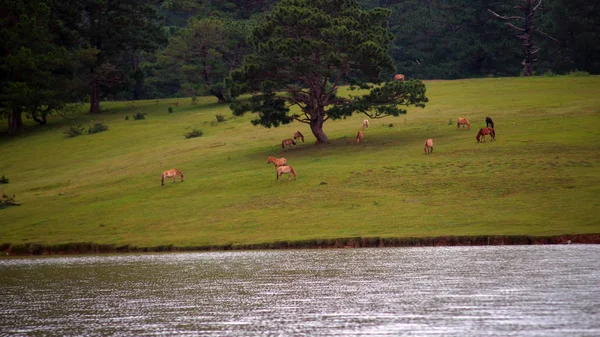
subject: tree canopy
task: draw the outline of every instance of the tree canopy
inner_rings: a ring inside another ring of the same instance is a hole
[[[391,11],[379,8],[363,10],[355,0],[283,0],[252,31],[249,42],[253,49],[239,69],[232,72],[229,86],[234,97],[246,92],[253,93],[249,101],[237,101],[232,104],[233,113],[239,115],[249,111],[259,113],[253,123],[270,127],[295,121],[308,124],[318,143],[327,143],[328,139],[323,129],[323,123],[329,119],[342,118],[356,112],[362,112],[374,118],[407,113],[397,105],[413,105],[423,107],[427,101],[424,84],[418,80],[381,82],[381,77],[391,79],[395,69],[389,50],[393,37],[386,25]],[[367,92],[345,97],[338,96],[339,86],[350,83],[352,89],[361,89]],[[298,107],[294,112],[290,107]]]

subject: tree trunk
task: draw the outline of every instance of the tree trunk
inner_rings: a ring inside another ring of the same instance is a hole
[[[316,144],[324,144],[329,143],[328,137],[323,130],[323,126],[325,114],[323,108],[320,108],[319,111],[314,112],[311,116],[310,125],[311,130],[316,139],[317,139]]]
[[[97,81],[93,81],[91,85],[90,107],[89,113],[100,113],[100,89],[98,85]]]
[[[8,114],[8,136],[12,136],[16,134],[21,130],[23,126],[22,117],[22,111],[18,108],[14,108],[11,113]]]
[[[32,116],[33,120],[37,122],[38,124],[42,125],[46,125],[47,123],[47,113],[42,112],[41,114],[41,118],[42,119],[38,118],[37,113],[33,113]]]

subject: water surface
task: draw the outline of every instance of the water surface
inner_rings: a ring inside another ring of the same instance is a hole
[[[551,246],[513,246],[390,248],[273,251],[215,252],[166,254],[20,258],[0,259],[0,335],[19,336],[59,335],[64,336],[98,335],[295,336],[600,336],[600,245],[555,245]]]

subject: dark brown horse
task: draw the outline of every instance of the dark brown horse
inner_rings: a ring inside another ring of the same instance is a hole
[[[486,117],[486,127],[489,127],[494,128],[494,124],[493,120],[489,117]]]
[[[485,128],[481,128],[478,133],[476,137],[477,142],[485,142],[485,137],[486,135],[490,135],[491,139],[491,141],[495,141],[495,131],[493,128],[487,127]],[[483,138],[483,139],[480,138],[484,137]]]

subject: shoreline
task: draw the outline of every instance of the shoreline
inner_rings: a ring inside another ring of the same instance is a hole
[[[141,247],[129,245],[99,244],[88,242],[78,242],[50,245],[46,244],[32,243],[13,245],[9,243],[0,243],[0,256],[24,256],[57,255],[109,254],[155,252],[187,252],[249,250],[290,249],[323,249],[346,248],[372,248],[395,247],[462,246],[511,245],[577,244],[600,244],[600,232],[590,234],[569,234],[545,236],[515,235],[492,235],[458,236],[418,237],[392,238],[368,237],[354,237],[331,239],[320,239],[293,241],[282,241],[267,243],[252,244],[189,246],[162,245],[151,247]]]

